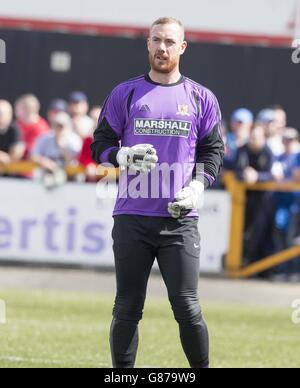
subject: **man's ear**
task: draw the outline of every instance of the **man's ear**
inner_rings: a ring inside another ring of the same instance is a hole
[[[150,50],[150,37],[148,37],[147,40],[147,48],[149,52]]]
[[[180,56],[181,55],[183,55],[184,54],[186,50],[188,45],[187,41],[184,41],[181,46]]]

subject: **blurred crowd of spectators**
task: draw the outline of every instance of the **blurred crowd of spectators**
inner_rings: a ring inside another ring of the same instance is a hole
[[[279,182],[285,182],[289,181],[300,182],[300,139],[298,129],[287,127],[287,115],[282,106],[273,106],[260,111],[256,118],[250,110],[243,108],[236,110],[232,115],[229,125],[224,124],[224,136],[226,144],[226,152],[224,170],[229,170],[235,172],[237,178],[249,184],[274,181]],[[245,233],[244,240],[244,257],[248,264],[259,259],[300,244],[300,192],[274,192],[248,191],[247,196]],[[300,281],[300,260],[296,260],[280,266],[274,271],[267,274],[275,280],[281,280]]]
[[[63,170],[66,165],[83,165],[86,169],[86,181],[97,181],[96,166],[92,159],[90,148],[92,137],[101,111],[101,107],[90,108],[87,96],[83,92],[75,91],[68,96],[67,100],[57,99],[51,101],[47,111],[47,120],[41,117],[39,100],[33,95],[25,95],[18,98],[13,107],[8,101],[0,100],[0,164],[4,165],[18,160],[31,160],[40,167],[40,173],[45,185],[50,188],[62,183],[67,179]],[[282,182],[287,181],[300,181],[300,138],[297,129],[287,127],[287,114],[281,106],[273,106],[260,111],[256,117],[247,108],[240,108],[233,113],[228,124],[224,123],[224,136],[226,147],[224,171],[229,170],[235,172],[237,178],[251,184],[272,181]],[[247,200],[245,239],[245,260],[250,262],[300,243],[300,193],[283,193],[249,191]],[[279,267],[276,275],[300,280],[300,263],[296,261]]]
[[[16,100],[13,108],[7,100],[0,100],[0,164],[7,164],[22,160],[30,160],[36,163],[41,169],[46,186],[52,187],[56,184],[55,180],[66,181],[63,168],[67,165],[76,165],[80,164],[86,167],[87,180],[96,180],[96,166],[92,160],[90,149],[93,134],[101,111],[101,107],[94,107],[90,109],[87,96],[79,91],[71,92],[67,100],[57,99],[51,101],[47,111],[47,120],[40,116],[40,103],[37,97],[30,94],[22,96]]]

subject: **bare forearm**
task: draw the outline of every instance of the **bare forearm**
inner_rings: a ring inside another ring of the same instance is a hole
[[[31,160],[35,163],[40,167],[47,170],[53,171],[57,168],[57,164],[52,160],[45,157],[38,155],[36,155],[31,157]]]
[[[24,144],[20,143],[12,147],[9,154],[12,161],[18,161],[22,159],[24,155],[25,151],[25,147]]]

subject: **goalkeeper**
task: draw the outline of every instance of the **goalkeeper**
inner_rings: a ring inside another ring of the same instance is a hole
[[[114,212],[113,246],[116,266],[117,290],[110,335],[110,340],[113,366],[117,368],[134,368],[138,347],[138,324],[142,317],[148,281],[153,264],[156,258],[165,283],[175,318],[179,325],[180,337],[183,349],[192,368],[209,368],[209,339],[207,327],[199,304],[198,289],[200,266],[200,238],[198,230],[198,203],[205,189],[212,184],[217,177],[223,162],[224,148],[221,132],[221,115],[216,98],[208,89],[181,75],[179,67],[180,59],[188,46],[184,38],[184,28],[181,22],[172,18],[161,18],[151,25],[148,47],[151,70],[149,74],[132,79],[117,86],[106,100],[94,136],[94,142],[91,147],[96,162],[113,164],[121,169],[118,197]],[[158,182],[151,178],[162,165],[186,167],[175,169],[169,196],[162,195],[168,180],[159,175]],[[149,196],[132,194],[133,180],[138,178],[149,183]],[[197,163],[204,166],[200,179],[193,179]],[[158,198],[153,192],[159,192]]]

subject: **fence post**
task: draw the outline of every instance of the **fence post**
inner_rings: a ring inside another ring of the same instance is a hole
[[[232,208],[231,228],[229,248],[225,263],[225,270],[226,274],[230,277],[236,277],[238,273],[242,267],[243,259],[243,240],[245,221],[246,192],[245,184],[238,181],[235,177],[234,173],[226,173],[224,180],[225,185],[231,194]]]

